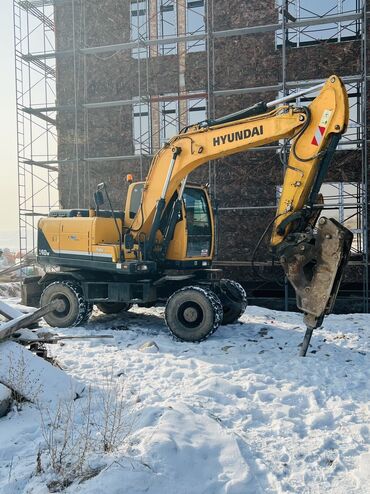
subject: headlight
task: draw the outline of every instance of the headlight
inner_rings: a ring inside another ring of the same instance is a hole
[[[147,271],[149,269],[148,265],[144,264],[139,264],[136,268],[137,271]]]

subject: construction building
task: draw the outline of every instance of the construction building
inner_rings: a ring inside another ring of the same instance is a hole
[[[262,100],[269,101],[319,83],[334,73],[342,77],[348,91],[350,106],[350,125],[339,146],[322,190],[326,203],[324,215],[336,217],[355,233],[352,256],[346,272],[343,296],[352,311],[368,311],[368,133],[368,41],[367,11],[370,3],[365,0],[228,0],[14,0],[18,128],[20,227],[21,250],[30,251],[35,247],[37,219],[51,208],[90,207],[96,184],[106,181],[115,208],[122,208],[127,188],[126,176],[129,172],[136,180],[145,178],[153,155],[171,137],[186,125],[239,110]],[[267,250],[268,237],[254,253],[257,241],[273,218],[284,171],[283,159],[288,150],[284,142],[277,143],[210,163],[189,179],[208,183],[217,208],[218,235],[216,264],[234,278],[266,298],[279,294],[280,308],[289,307],[289,288],[283,279],[281,287],[265,280],[282,276]],[[313,94],[296,102],[307,105]]]

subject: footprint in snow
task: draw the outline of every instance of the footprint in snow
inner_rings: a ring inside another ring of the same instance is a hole
[[[258,391],[256,394],[257,399],[265,403],[271,402],[275,400],[276,399],[276,395],[270,392],[264,391]]]
[[[292,406],[299,407],[299,409],[306,409],[310,407],[307,397],[301,394],[294,394],[285,396],[281,399],[281,403]]]
[[[312,429],[332,429],[334,426],[334,418],[332,413],[330,412],[319,412],[321,413],[317,413],[309,415],[306,421],[306,422],[310,427]]]

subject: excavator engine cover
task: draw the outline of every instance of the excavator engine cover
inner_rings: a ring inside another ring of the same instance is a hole
[[[324,315],[330,313],[333,307],[350,250],[353,237],[353,233],[335,220],[321,217],[317,226],[317,233],[305,234],[302,241],[293,245],[287,243],[280,259],[286,275],[296,292],[297,307],[305,313],[304,321],[309,328],[313,329],[321,325]]]

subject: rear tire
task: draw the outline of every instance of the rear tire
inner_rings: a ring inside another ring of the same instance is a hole
[[[182,341],[197,342],[204,340],[214,332],[219,326],[223,316],[222,305],[217,295],[209,289],[205,289],[197,286],[185,287],[173,293],[167,302],[165,310],[165,321],[171,333]]]
[[[96,304],[96,306],[99,310],[105,314],[115,314],[124,311],[128,311],[132,306],[133,305],[128,303],[122,302],[123,303],[117,302],[101,302]]]
[[[42,293],[40,301],[40,305],[42,306],[46,305],[54,300],[59,299],[63,302],[63,306],[45,315],[44,319],[51,327],[69,327],[77,326],[87,321],[91,313],[91,305],[84,299],[81,287],[76,283],[69,281],[56,281],[47,286]]]
[[[238,283],[232,280],[228,279],[222,279],[220,283],[220,287],[221,291],[220,298],[223,308],[223,314],[222,325],[225,325],[235,323],[243,314],[247,306],[247,300],[246,293],[243,287]]]

